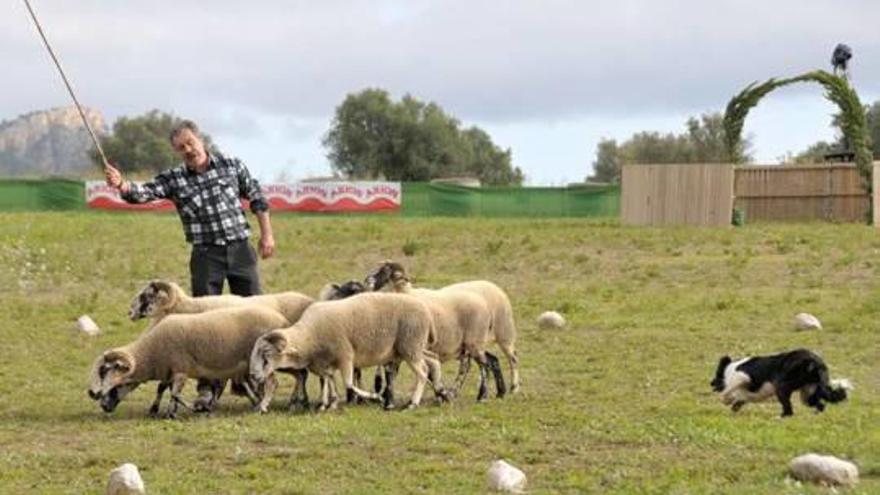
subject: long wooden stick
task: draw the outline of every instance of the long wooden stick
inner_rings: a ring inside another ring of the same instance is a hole
[[[33,9],[30,4],[29,0],[23,0],[37,29],[57,69],[60,74],[67,89],[96,148],[102,159],[105,168],[107,167],[108,161],[101,145],[94,131],[89,123],[83,110],[64,71],[41,26]]]

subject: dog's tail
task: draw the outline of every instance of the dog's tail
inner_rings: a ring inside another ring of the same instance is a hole
[[[851,382],[847,379],[830,380],[828,373],[827,368],[824,368],[819,371],[819,379],[818,392],[823,399],[833,403],[841,402],[847,398],[847,391],[853,389]]]

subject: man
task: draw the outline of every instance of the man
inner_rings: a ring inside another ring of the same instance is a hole
[[[248,241],[250,229],[240,202],[241,197],[250,200],[250,209],[257,217],[261,233],[258,246],[261,257],[265,259],[274,255],[275,243],[268,211],[268,204],[258,184],[240,160],[207,152],[197,126],[186,119],[174,127],[170,134],[171,144],[183,160],[183,165],[162,172],[151,181],[138,185],[124,179],[119,170],[109,164],[105,165],[106,184],[119,190],[121,198],[130,203],[140,203],[160,199],[169,199],[174,203],[182,223],[186,241],[192,244],[190,263],[191,286],[194,296],[216,295],[223,293],[224,281],[228,280],[231,294],[247,296],[261,293],[255,251]]]
[[[224,282],[228,280],[231,293],[243,296],[261,294],[256,255],[248,240],[251,232],[240,201],[243,197],[250,201],[250,209],[258,219],[261,235],[258,245],[261,257],[265,259],[274,255],[275,243],[268,211],[268,204],[260,189],[259,184],[240,160],[207,152],[197,126],[192,121],[184,120],[174,127],[170,134],[171,145],[184,161],[182,165],[162,172],[151,181],[138,185],[124,179],[119,170],[109,164],[105,164],[105,175],[107,184],[119,190],[121,198],[130,203],[142,203],[159,199],[169,199],[174,203],[182,223],[186,241],[192,244],[190,271],[193,296],[216,295],[223,293]],[[199,399],[195,402],[196,409],[210,411],[223,392],[226,383],[219,381],[198,380]]]

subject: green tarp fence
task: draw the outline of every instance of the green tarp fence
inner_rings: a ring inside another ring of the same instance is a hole
[[[77,210],[86,208],[85,199],[85,185],[83,181],[60,179],[14,179],[0,180],[0,211],[30,211],[53,210]]]
[[[620,209],[620,187],[616,185],[591,185],[564,188],[526,187],[489,187],[475,188],[442,184],[420,183],[403,183],[401,215],[407,216],[539,217],[581,217],[618,216]],[[80,181],[64,179],[0,179],[0,211],[80,210],[85,208],[85,184]]]
[[[491,217],[583,217],[620,216],[620,185],[590,185],[562,188],[538,187],[485,187],[475,188],[442,184],[420,183],[402,183],[402,213],[406,216],[468,216]]]

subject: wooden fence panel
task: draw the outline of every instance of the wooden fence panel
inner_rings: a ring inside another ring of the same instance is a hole
[[[858,170],[854,164],[825,164],[801,166],[746,166],[736,168],[735,195],[735,206],[744,210],[747,221],[803,221],[820,220],[840,222],[864,222],[869,208],[870,199],[864,190]]]
[[[734,176],[732,164],[699,164],[665,165],[625,165],[622,170],[621,220],[626,225],[677,225],[681,224],[706,226],[713,225],[730,226],[733,203]]]

